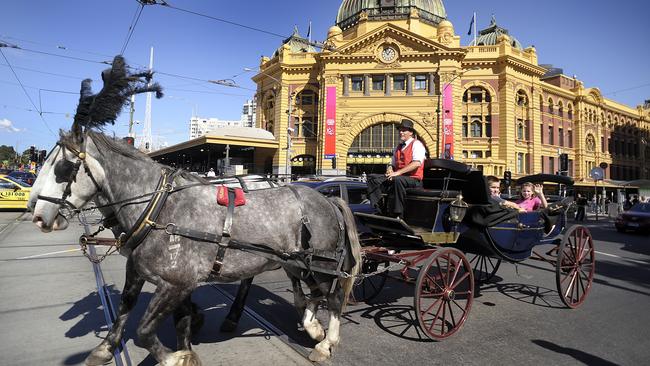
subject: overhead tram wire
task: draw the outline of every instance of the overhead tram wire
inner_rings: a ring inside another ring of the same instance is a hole
[[[37,108],[31,97],[30,97],[20,79],[2,50],[2,47],[0,47],[0,53],[11,70],[21,87],[26,96],[34,108],[37,110],[40,117],[43,122],[48,130],[54,135],[56,135],[55,134],[45,120],[43,116],[42,111]]]
[[[120,55],[123,55],[134,32],[141,15],[144,8],[145,3],[144,2],[140,2],[140,4],[139,9],[137,9],[133,19],[132,20],[123,46],[120,52]]]

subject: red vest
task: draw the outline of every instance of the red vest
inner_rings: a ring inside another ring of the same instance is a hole
[[[412,162],[413,158],[413,146],[418,140],[413,140],[407,147],[402,150],[399,146],[396,150],[395,155],[396,159],[396,171],[406,166]],[[421,165],[417,169],[404,174],[411,177],[421,181],[423,178],[424,162],[421,162]]]

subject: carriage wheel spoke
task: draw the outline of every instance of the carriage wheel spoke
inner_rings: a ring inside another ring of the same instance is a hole
[[[453,283],[450,287],[450,289],[454,289],[455,288],[461,283],[469,276],[469,272],[465,272],[465,274],[457,281]]]
[[[446,302],[443,302],[442,307],[442,311],[441,326],[440,333],[442,336],[445,332],[446,320]]]
[[[430,327],[428,328],[428,332],[431,333],[436,323],[436,321],[439,317],[440,311],[441,311],[443,306],[444,306],[444,303],[439,306],[437,311],[435,315],[432,320]],[[444,328],[444,323],[443,325],[443,330]]]
[[[456,327],[456,319],[455,319],[451,305],[451,302],[447,301],[446,303],[449,309],[449,312],[450,318],[452,322],[452,329]]]
[[[435,301],[425,310],[421,311],[422,314],[430,314],[430,310],[439,302],[442,300],[442,296]],[[438,311],[439,313],[439,310]],[[437,317],[437,314],[436,315]]]
[[[437,281],[427,273],[426,276],[426,277],[428,280],[428,282],[433,284],[437,287],[442,291],[446,290],[445,289],[443,286],[439,285]]]
[[[455,287],[454,283],[458,273],[459,273],[460,267],[462,263],[462,261],[458,261],[455,266],[453,276],[449,281],[447,284],[449,287],[453,288]]]
[[[564,295],[564,296],[568,298],[569,297],[569,293],[573,290],[573,286],[574,286],[577,273],[577,271],[572,271],[571,278],[571,280],[568,287],[567,286],[567,290]],[[569,277],[568,275],[567,277]]]

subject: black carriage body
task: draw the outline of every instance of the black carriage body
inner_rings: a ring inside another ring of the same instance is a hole
[[[449,245],[464,252],[486,256],[491,256],[513,262],[521,261],[530,257],[534,246],[544,244],[556,243],[565,225],[566,220],[562,211],[557,218],[549,218],[547,214],[539,212],[519,213],[513,210],[503,208],[491,200],[486,180],[481,171],[473,171],[469,166],[452,160],[431,159],[426,161],[422,188],[407,189],[404,217],[400,219],[368,214],[356,214],[368,227],[383,239],[382,245],[404,249],[415,249],[432,245]],[[460,196],[469,206],[464,219],[460,224],[452,223],[449,217],[449,205]],[[545,175],[537,175],[529,177],[553,181],[555,176]],[[563,184],[570,183],[570,178],[559,177]]]

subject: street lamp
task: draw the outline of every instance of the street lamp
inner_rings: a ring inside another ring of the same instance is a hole
[[[453,81],[467,72],[470,71],[479,69],[479,67],[474,67],[462,71],[455,75],[444,87],[441,91],[440,95],[438,99],[437,117],[438,121],[438,133],[440,133],[442,127],[442,137],[441,141],[442,149],[440,148],[440,144],[438,144],[438,154],[439,158],[444,159],[446,158],[445,154],[446,148],[445,149],[446,131],[446,115],[448,111],[444,107],[444,94],[448,87],[452,85]],[[440,107],[441,103],[443,108],[442,125],[440,122]]]

